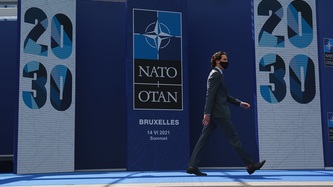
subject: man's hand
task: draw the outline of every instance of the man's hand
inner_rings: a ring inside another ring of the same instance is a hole
[[[210,119],[210,115],[208,114],[204,114],[203,121],[202,119],[202,124],[205,126],[209,125]]]
[[[245,109],[246,109],[250,108],[250,104],[249,104],[246,102],[241,102],[240,106]]]

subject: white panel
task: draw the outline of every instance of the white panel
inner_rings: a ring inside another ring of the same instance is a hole
[[[254,21],[256,57],[257,98],[259,149],[260,159],[266,159],[265,169],[323,169],[324,165],[322,141],[322,133],[319,80],[317,45],[316,12],[315,0],[300,1],[280,0],[254,0]]]
[[[15,7],[3,8],[5,7],[0,7],[0,17],[9,16],[17,16],[17,8]]]
[[[75,117],[75,64],[76,60],[75,56],[76,20],[76,0],[34,0],[24,1],[21,1],[21,10],[20,67],[19,110],[18,134],[17,155],[17,163],[16,168],[18,174],[74,171],[74,139]]]

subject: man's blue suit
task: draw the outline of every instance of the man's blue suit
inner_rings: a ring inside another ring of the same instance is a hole
[[[207,80],[207,86],[206,101],[204,111],[205,114],[210,114],[210,122],[208,126],[204,126],[200,137],[193,151],[189,162],[189,166],[194,168],[198,167],[199,162],[205,146],[216,127],[220,127],[229,142],[233,148],[242,160],[246,166],[253,163],[252,159],[242,147],[241,143],[230,119],[231,115],[229,107],[228,102],[240,107],[241,101],[229,95],[228,94],[226,85],[224,81],[224,77],[221,70],[216,67],[215,66],[210,73]]]

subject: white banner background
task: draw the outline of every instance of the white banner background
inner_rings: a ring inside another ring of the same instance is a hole
[[[21,0],[20,45],[20,78],[18,134],[16,162],[16,174],[36,173],[74,171],[74,139],[75,117],[75,59],[76,1],[74,0]],[[28,77],[23,74],[25,67],[31,71],[36,68],[34,62],[39,62],[45,69],[46,82],[43,86],[43,78],[37,79],[42,73],[32,73],[32,77]],[[33,97],[38,97],[46,93],[46,101],[39,105],[35,103]],[[60,43],[58,47],[51,48],[51,38],[53,37]],[[52,97],[62,104],[58,109],[51,102]],[[57,82],[55,89],[51,88],[51,79],[53,76]],[[64,16],[53,23],[55,16],[60,14]],[[24,100],[24,92],[29,93],[34,93],[32,97],[27,96]],[[47,55],[39,47],[42,45],[46,46]],[[36,22],[32,24],[25,20],[25,16]],[[36,90],[39,86],[46,90],[43,92]],[[68,40],[67,33],[72,33],[72,38]],[[36,10],[32,13],[27,13],[28,10]],[[57,100],[57,92],[61,95]],[[34,87],[34,81],[39,85]],[[61,91],[54,91],[58,88]],[[66,21],[61,23],[59,20]],[[37,41],[33,42],[34,37]],[[28,101],[30,97],[32,102]],[[41,28],[45,28],[44,32]]]
[[[294,1],[286,0],[254,0],[254,20],[256,59],[257,99],[257,104],[259,147],[259,151],[260,159],[267,159],[264,169],[303,169],[324,168],[321,115],[317,46],[316,13],[316,0],[309,0],[302,2],[302,6],[298,5],[304,12],[300,11],[295,15],[293,11],[288,11]],[[290,93],[293,91],[299,92],[299,88],[291,83],[291,68],[299,72],[301,78],[302,92],[308,92],[306,85],[312,80],[316,84],[312,88],[315,94],[308,102],[301,103],[295,99]],[[271,63],[275,63],[275,59],[265,58],[261,58],[270,54],[272,56],[279,55],[284,63],[285,67],[285,71],[269,65]],[[301,58],[294,61],[292,59],[298,55],[308,56],[313,61],[314,69],[311,73],[311,67],[307,65],[307,61]],[[294,40],[288,36],[288,26],[295,28],[299,36],[298,40]],[[311,32],[306,22],[302,18],[307,17],[312,17],[313,31],[311,40]],[[260,63],[268,65],[269,70],[264,71],[259,69]],[[261,86],[271,85],[271,91],[267,88],[261,91]],[[279,42],[275,36],[281,36],[285,42]],[[270,91],[279,92],[280,98],[278,98]],[[261,36],[259,32],[266,30]],[[309,6],[312,13],[305,7]],[[266,11],[268,15],[262,15],[266,13],[262,13]],[[286,89],[284,94],[283,88]],[[278,86],[282,84],[282,88]]]

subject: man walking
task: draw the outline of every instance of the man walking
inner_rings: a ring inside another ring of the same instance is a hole
[[[198,176],[206,176],[207,174],[201,172],[198,168],[198,164],[200,159],[203,152],[204,147],[208,141],[211,135],[217,127],[220,127],[229,142],[235,151],[245,164],[248,173],[251,174],[260,169],[264,164],[265,160],[259,163],[255,163],[248,154],[243,148],[231,120],[231,115],[229,107],[228,102],[246,109],[247,109],[251,106],[246,102],[241,101],[229,95],[228,96],[226,84],[224,82],[224,78],[223,71],[227,69],[229,65],[227,54],[220,51],[215,53],[212,57],[210,62],[212,67],[212,70],[208,76],[207,85],[206,99],[204,111],[204,116],[202,122],[204,126],[202,132],[198,141],[193,151],[189,162],[189,166],[186,172],[190,174],[194,174]]]

